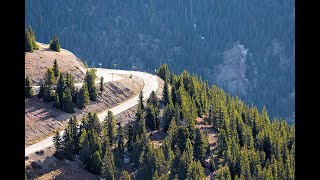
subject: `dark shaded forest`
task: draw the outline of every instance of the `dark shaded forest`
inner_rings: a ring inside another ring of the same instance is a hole
[[[89,66],[98,66],[98,63],[102,63],[102,67],[111,68],[116,64],[118,69],[131,69],[134,65],[136,70],[152,72],[159,67],[159,64],[167,63],[177,73],[185,69],[192,73],[196,73],[211,84],[215,84],[229,92],[240,97],[247,103],[255,103],[260,111],[264,104],[267,108],[270,116],[291,117],[294,110],[294,49],[295,45],[294,36],[295,30],[294,1],[259,0],[232,0],[228,1],[208,0],[191,0],[187,1],[181,0],[172,1],[168,0],[135,0],[129,1],[121,0],[99,1],[95,0],[81,1],[39,1],[32,0],[26,1],[26,27],[31,25],[39,42],[48,43],[51,37],[55,34],[59,37],[61,47],[72,51],[79,57],[87,61]],[[230,77],[230,72],[236,73]]]

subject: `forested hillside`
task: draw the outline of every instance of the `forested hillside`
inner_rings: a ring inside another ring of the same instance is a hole
[[[75,2],[59,0],[53,1],[45,0],[41,1],[30,0],[26,1],[26,27],[31,24],[39,42],[48,43],[55,33],[59,38],[61,47],[70,50],[83,59],[87,60],[89,66],[96,66],[101,62],[103,67],[116,67],[122,69],[130,69],[135,65],[135,69],[153,72],[160,64],[166,63],[177,73],[185,69],[200,76],[211,84],[216,84],[232,94],[237,94],[247,103],[254,102],[260,111],[265,104],[270,116],[291,117],[294,110],[294,99],[295,95],[294,86],[294,49],[295,45],[294,36],[295,15],[294,1],[288,0],[283,1],[273,0],[232,0],[228,1],[208,0],[174,0],[135,0],[131,1],[123,0],[114,0],[102,1],[92,0]]]
[[[76,118],[71,118],[62,138],[57,132],[54,139],[56,151],[55,156],[60,159],[74,160],[77,154],[88,171],[108,179],[120,178],[125,179],[149,179],[177,179],[181,180],[188,179],[202,179],[210,175],[215,179],[295,179],[295,126],[278,119],[270,120],[265,107],[260,114],[256,106],[248,106],[237,97],[231,96],[216,86],[209,86],[207,82],[201,80],[196,76],[184,71],[180,75],[170,74],[166,65],[162,65],[158,71],[158,75],[166,82],[163,92],[163,99],[158,99],[153,92],[145,104],[142,100],[143,96],[142,91],[139,97],[135,122],[124,129],[122,124],[118,123],[111,111],[101,125],[96,113],[90,113],[81,120],[80,127],[76,123]],[[206,124],[217,132],[217,143],[212,150],[208,141],[208,132],[196,127],[196,117],[204,118]],[[165,132],[165,137],[161,143],[160,147],[156,147],[151,138],[153,133],[158,130]],[[164,104],[163,114],[159,111]]]

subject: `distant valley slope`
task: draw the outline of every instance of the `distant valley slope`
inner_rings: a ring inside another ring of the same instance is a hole
[[[136,1],[119,0],[101,1],[83,1],[79,2],[58,0],[54,1],[45,0],[41,1],[30,0],[26,1],[26,15],[25,26],[32,25],[38,40],[47,43],[54,33],[58,36],[62,47],[70,50],[82,59],[85,59],[90,67],[102,62],[102,67],[113,68],[115,63],[118,69],[131,69],[134,65],[136,70],[142,70],[152,72],[162,63],[168,63],[170,68],[176,73],[186,69],[208,80],[210,84],[217,84],[228,92],[238,95],[249,104],[254,103],[261,110],[265,104],[270,116],[279,116],[290,121],[294,121],[295,80],[294,76],[295,22],[295,1],[288,0],[282,1],[275,0],[263,1],[237,0],[225,1],[209,0],[211,1],[179,0],[173,1],[169,0],[153,1],[140,0]]]

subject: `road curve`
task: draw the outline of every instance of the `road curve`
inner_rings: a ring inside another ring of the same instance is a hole
[[[158,87],[157,77],[154,75],[142,72],[136,71],[132,71],[118,70],[112,69],[94,68],[97,70],[96,73],[98,77],[102,76],[106,77],[110,77],[110,75],[131,74],[138,77],[142,79],[144,83],[143,91],[144,99],[145,100],[149,97],[152,91],[157,91]],[[107,114],[108,110],[112,111],[114,115],[116,115],[136,105],[138,102],[139,95],[136,96],[110,109],[107,109],[97,114],[100,121],[104,121],[103,120]],[[32,145],[25,148],[25,156],[27,156],[35,152],[50,146],[53,145],[53,136]],[[65,132],[64,131],[60,131],[60,135],[61,135]]]

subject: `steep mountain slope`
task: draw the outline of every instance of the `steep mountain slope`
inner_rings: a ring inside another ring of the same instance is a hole
[[[161,63],[167,63],[177,73],[185,69],[198,74],[211,83],[217,84],[233,94],[237,94],[248,103],[254,102],[260,110],[264,104],[268,109],[271,117],[277,115],[285,118],[294,112],[294,34],[295,16],[294,1],[287,0],[283,1],[272,0],[258,1],[240,0],[222,1],[212,0],[206,1],[182,0],[172,1],[168,0],[156,1],[139,0],[133,1],[118,0],[104,1],[98,1],[94,0],[78,2],[68,1],[45,1],[28,0],[26,4],[26,26],[32,25],[37,37],[40,41],[48,43],[54,34],[58,35],[62,47],[69,49],[74,52],[80,57],[87,60],[90,66],[101,62],[103,67],[112,67],[115,63],[119,69],[129,69],[133,66],[139,70],[153,71]]]

